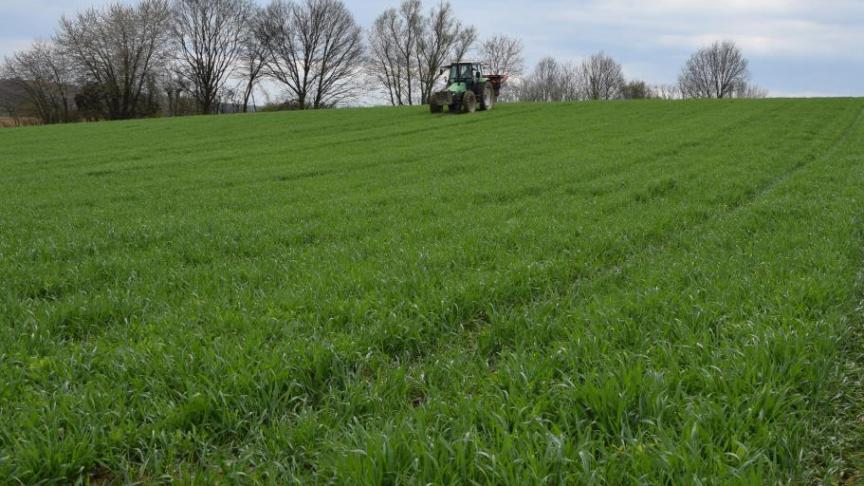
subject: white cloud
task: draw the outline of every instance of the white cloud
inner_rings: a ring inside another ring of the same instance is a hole
[[[864,45],[864,2],[830,1],[818,2],[795,0],[768,0],[756,1],[734,0],[722,2],[712,2],[700,0],[659,0],[652,2],[638,2],[631,0],[614,0],[601,2],[590,2],[577,8],[572,7],[547,20],[553,24],[565,24],[589,26],[593,31],[606,30],[619,33],[626,40],[668,48],[690,49],[721,39],[734,39],[744,48],[759,56],[826,56],[835,58],[860,59],[862,55],[859,46]]]
[[[803,20],[767,20],[762,22],[743,21],[734,25],[718,26],[703,33],[662,34],[657,37],[657,41],[660,45],[669,47],[684,46],[693,48],[707,44],[720,39],[730,39],[735,41],[747,52],[756,56],[811,57],[815,56],[839,59],[863,59],[864,54],[853,46],[864,46],[864,30],[852,28],[844,28]]]

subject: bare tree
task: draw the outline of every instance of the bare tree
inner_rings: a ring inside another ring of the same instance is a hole
[[[558,85],[559,92],[558,96],[561,101],[577,101],[582,99],[585,90],[583,85],[582,68],[581,64],[573,62],[567,62],[560,65],[560,71]]]
[[[268,74],[285,85],[294,97],[299,108],[322,108],[331,106],[351,96],[352,80],[358,73],[363,54],[361,31],[350,12],[340,0],[307,0],[299,5],[287,0],[274,0],[266,9],[260,37],[266,49]]]
[[[710,46],[701,49],[692,55],[683,68],[679,80],[680,89],[684,97],[691,98],[726,98],[734,95],[736,88],[749,80],[748,63],[740,49],[731,41],[716,42]]]
[[[69,66],[69,61],[54,44],[38,40],[28,50],[16,53],[11,58],[7,58],[2,70],[2,77],[11,81],[24,96],[43,123],[62,123],[72,121],[74,108],[73,76]]]
[[[520,101],[549,102],[574,101],[581,99],[583,91],[581,65],[571,62],[562,63],[551,57],[545,57],[539,61],[530,75],[524,78],[516,78],[514,88],[516,92],[514,98]]]
[[[404,30],[404,25],[396,9],[389,9],[376,19],[368,34],[369,52],[369,59],[367,63],[367,71],[376,82],[378,82],[389,99],[390,104],[394,106],[406,104],[411,98],[410,90],[405,87],[407,82],[411,80],[411,56],[406,61],[402,54],[402,49],[400,45],[404,38],[401,34]]]
[[[414,103],[417,88],[415,58],[417,43],[420,36],[422,19],[421,13],[422,3],[418,0],[407,0],[402,2],[399,9],[393,8],[387,10],[376,19],[368,34],[370,57],[367,71],[381,84],[392,105],[410,105]]]
[[[768,97],[769,93],[768,90],[752,83],[744,82],[738,84],[733,91],[732,97],[738,98],[755,99]]]
[[[4,67],[0,67],[0,116],[6,116],[12,119],[13,126],[20,126],[21,121],[22,101],[27,98],[26,92],[22,90],[15,80],[4,79]]]
[[[521,91],[519,97],[520,101],[547,102],[561,101],[562,95],[562,67],[558,61],[551,57],[545,57],[539,61],[531,75],[522,84]]]
[[[515,77],[523,74],[524,68],[523,45],[520,39],[503,35],[495,35],[481,42],[479,50],[481,59],[491,72],[497,74],[508,74]]]
[[[239,57],[239,72],[243,83],[242,108],[244,113],[248,112],[250,100],[254,101],[254,91],[257,85],[266,75],[265,69],[267,61],[267,52],[266,47],[262,41],[262,37],[259,33],[263,26],[264,9],[253,7],[250,17],[244,29],[244,36]]]
[[[169,36],[170,11],[166,0],[141,0],[135,7],[116,3],[100,10],[92,8],[71,18],[63,17],[57,37],[58,43],[75,64],[82,70],[81,75],[86,81],[101,85],[108,118],[127,118],[139,115],[146,97],[142,97],[164,54]]]
[[[361,29],[356,23],[354,17],[340,0],[311,0],[318,6],[318,10],[310,8],[313,13],[312,18],[319,17],[323,24],[319,62],[319,71],[315,96],[314,107],[319,108],[331,106],[352,96],[351,90],[356,87],[352,80],[357,77],[364,52]]]
[[[678,85],[662,84],[654,85],[650,87],[651,92],[654,98],[665,100],[678,100],[682,99],[682,94]]]
[[[192,92],[189,80],[184,76],[178,74],[178,69],[172,68],[164,69],[159,83],[165,95],[167,103],[165,113],[168,116],[176,116],[187,113],[184,106],[184,102],[189,97],[185,94]]]
[[[439,77],[439,70],[451,59],[458,62],[468,51],[476,40],[476,32],[473,27],[465,27],[457,19],[449,2],[443,2],[431,10],[429,16],[423,21],[424,27],[417,45],[416,61],[421,88],[421,104],[426,104]]]
[[[419,84],[417,69],[415,62],[418,47],[422,34],[422,26],[424,22],[422,14],[422,4],[420,0],[406,0],[401,3],[398,12],[394,9],[384,13],[388,17],[386,26],[387,32],[396,50],[396,57],[398,61],[398,73],[404,80],[404,93],[396,97],[400,99],[399,104],[413,105],[416,97]]]
[[[624,99],[647,99],[655,97],[651,88],[645,81],[634,80],[624,84],[621,89],[621,97]]]
[[[172,31],[177,61],[177,72],[189,81],[191,86],[191,93],[197,101],[201,113],[207,114],[212,113],[225,87],[225,82],[231,75],[241,54],[252,6],[250,0],[173,0],[172,10],[173,16]]]
[[[601,52],[584,60],[581,67],[582,80],[582,84],[584,91],[584,98],[591,100],[610,100],[618,97],[624,82],[621,66],[614,59]]]

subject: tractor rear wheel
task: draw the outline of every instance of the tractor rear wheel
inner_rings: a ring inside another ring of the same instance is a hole
[[[443,112],[444,107],[443,106],[433,102],[433,103],[430,104],[430,112],[434,114],[438,114]]]
[[[480,100],[479,107],[481,111],[486,111],[492,109],[495,103],[495,94],[494,89],[491,83],[487,82],[482,88],[480,96]]]
[[[477,106],[477,99],[475,94],[470,91],[466,91],[463,96],[461,107],[463,113],[475,113]]]

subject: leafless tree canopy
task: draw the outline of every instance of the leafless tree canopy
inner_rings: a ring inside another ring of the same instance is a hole
[[[480,47],[480,57],[493,74],[509,74],[512,76],[519,76],[523,74],[524,68],[523,45],[520,39],[503,35],[496,35],[483,41]]]
[[[599,53],[588,58],[579,64],[571,63],[562,63],[551,57],[544,58],[537,65],[531,75],[521,81],[517,99],[525,101],[550,102],[560,101],[593,100],[608,100],[620,98],[624,80],[620,65],[609,56]]]
[[[371,74],[382,85],[388,96],[392,105],[413,105],[419,83],[417,72],[417,46],[422,33],[422,24],[424,20],[422,13],[422,4],[420,0],[404,0],[398,8],[388,9],[376,19],[368,34],[370,53],[368,67]]]
[[[231,75],[242,52],[245,31],[252,9],[251,0],[174,0],[172,11],[173,15],[172,31],[177,61],[176,71],[190,82],[192,94],[197,101],[201,113],[211,113],[218,102],[227,78]]]
[[[748,82],[744,82],[737,85],[735,88],[732,96],[736,98],[747,98],[749,99],[766,98],[769,94],[768,90],[754,84]]]
[[[644,81],[633,80],[624,84],[621,88],[621,99],[645,99],[654,98],[655,96],[651,87]]]
[[[92,8],[70,18],[62,19],[57,41],[76,66],[80,66],[82,78],[87,82],[93,82],[101,87],[109,118],[126,118],[138,116],[143,93],[148,83],[154,79],[157,66],[164,55],[169,36],[170,10],[166,0],[141,0],[135,7],[117,3],[100,10]]]
[[[249,20],[242,28],[242,40],[238,63],[239,67],[239,74],[242,81],[242,111],[247,113],[250,101],[253,97],[253,93],[260,80],[265,77],[265,69],[268,57],[266,46],[262,43],[261,38],[258,34],[262,26],[264,10],[253,6]]]
[[[531,75],[522,84],[519,97],[520,101],[548,102],[561,101],[563,97],[562,92],[562,75],[563,71],[562,67],[558,61],[551,57],[545,57],[539,61]]]
[[[551,57],[545,57],[539,61],[532,73],[527,77],[514,80],[515,88],[514,99],[518,101],[547,102],[574,101],[581,99],[583,89],[582,89],[581,66],[573,63],[563,63]]]
[[[47,42],[38,41],[28,50],[16,53],[5,61],[2,71],[2,77],[11,81],[24,96],[34,112],[44,123],[60,123],[72,121],[74,105],[73,94],[74,79],[68,60],[56,46]]]
[[[614,59],[601,52],[591,56],[582,62],[581,68],[582,84],[584,92],[584,98],[591,100],[609,100],[619,98],[624,81],[621,66]]]
[[[415,92],[418,84],[416,72],[416,60],[417,44],[421,35],[422,7],[420,0],[404,0],[398,9],[394,8],[388,9],[376,19],[368,34],[369,52],[368,70],[374,79],[381,84],[392,105],[414,105]]]
[[[574,62],[565,62],[561,64],[561,70],[559,86],[560,86],[560,101],[576,101],[584,99],[584,93],[583,78],[581,68],[581,64]]]
[[[267,56],[267,73],[285,85],[293,95],[299,108],[325,108],[352,96],[352,82],[359,70],[363,54],[361,29],[357,25],[352,15],[340,0],[306,0],[300,5],[287,0],[274,0],[265,10],[259,36]]]
[[[456,40],[454,44],[451,57],[452,61],[457,63],[466,61],[475,45],[477,42],[478,36],[476,28],[472,26],[466,26],[461,28],[456,36]]]
[[[658,99],[667,100],[680,100],[682,96],[679,86],[670,84],[658,84],[650,87],[653,97]]]
[[[410,56],[407,61],[401,56],[399,42],[403,36],[390,34],[394,31],[402,31],[402,25],[395,9],[390,9],[376,19],[372,27],[368,33],[369,57],[367,61],[367,71],[374,81],[381,85],[383,90],[389,97],[390,104],[394,106],[405,104],[410,92],[404,86],[406,76],[410,70]]]
[[[749,81],[748,62],[733,41],[715,42],[715,43],[696,52],[686,63],[679,78],[679,86],[685,98],[727,98],[733,96],[737,88]]]

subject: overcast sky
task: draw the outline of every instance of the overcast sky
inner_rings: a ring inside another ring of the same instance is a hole
[[[750,61],[754,81],[776,96],[864,95],[864,0],[469,0],[450,0],[463,21],[475,25],[482,36],[505,33],[522,37],[526,48],[526,59],[532,64],[545,55],[576,60],[602,49],[621,62],[628,77],[640,78],[652,83],[674,83],[684,61],[693,50],[716,39],[732,39],[742,47]],[[0,57],[26,46],[31,39],[50,37],[60,15],[88,6],[107,4],[110,0],[0,0]],[[344,0],[365,28],[385,8],[398,4],[398,0]],[[438,0],[426,0],[427,6]]]

